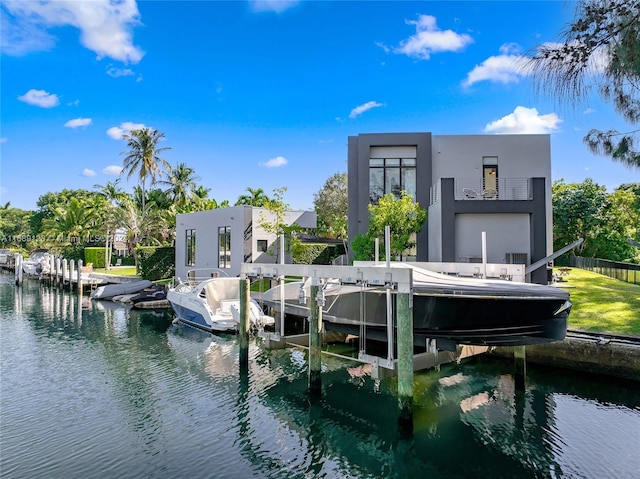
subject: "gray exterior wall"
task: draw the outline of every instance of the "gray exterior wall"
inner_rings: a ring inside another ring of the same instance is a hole
[[[384,134],[361,134],[356,137],[348,137],[348,235],[350,240],[360,233],[365,233],[368,227],[369,181],[369,156],[371,147],[380,146],[415,146],[417,154],[416,179],[416,200],[425,210],[429,204],[429,195],[432,179],[431,164],[432,160],[431,133],[386,133]],[[417,261],[428,261],[428,229],[426,225],[417,237]]]
[[[369,160],[371,146],[417,146],[416,174],[417,178],[416,200],[430,215],[417,239],[417,261],[456,262],[470,261],[481,254],[481,232],[487,232],[487,260],[494,262],[506,262],[507,253],[526,253],[528,265],[552,253],[552,224],[550,142],[549,135],[433,135],[429,133],[390,133],[386,134],[363,134],[349,138],[348,149],[349,215],[349,238],[366,231],[368,223],[369,183]],[[525,194],[507,199],[507,188],[503,187],[500,198],[493,201],[472,201],[460,197],[461,184],[482,184],[483,176],[483,157],[496,157],[498,161],[498,179],[514,179],[524,185]],[[546,270],[542,268],[531,275],[531,282],[546,283]]]

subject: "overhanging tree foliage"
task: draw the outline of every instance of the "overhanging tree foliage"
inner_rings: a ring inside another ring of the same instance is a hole
[[[427,217],[427,211],[419,206],[407,191],[402,191],[399,199],[392,193],[387,194],[379,200],[377,204],[368,205],[369,213],[369,226],[365,235],[357,235],[352,242],[351,246],[356,260],[373,260],[374,244],[375,238],[384,239],[385,226],[390,226],[390,253],[392,257],[401,257],[409,252],[416,246],[415,235],[420,232]]]
[[[640,153],[636,147],[640,130],[632,127],[640,122],[640,0],[582,0],[577,3],[575,19],[562,33],[561,43],[543,45],[527,65],[532,69],[540,90],[552,92],[570,102],[576,102],[585,97],[594,83],[602,99],[607,102],[612,102],[616,111],[632,126],[630,131],[622,132],[612,129],[607,131],[591,130],[583,139],[593,153],[606,155],[631,167],[640,168]]]
[[[318,233],[338,239],[346,240],[347,236],[348,202],[348,195],[347,172],[343,173],[336,173],[329,178],[325,183],[322,189],[315,193],[313,203],[317,215]]]

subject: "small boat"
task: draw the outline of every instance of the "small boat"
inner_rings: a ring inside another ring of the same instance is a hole
[[[22,263],[23,272],[29,276],[39,277],[43,274],[46,274],[50,272],[50,262],[51,254],[45,251],[39,250],[41,251],[35,251],[29,258],[25,259]]]
[[[96,299],[111,299],[116,296],[123,295],[134,294],[152,286],[152,282],[148,280],[137,280],[125,283],[113,283],[100,286],[90,293],[90,297]]]
[[[528,345],[563,340],[566,334],[568,316],[571,309],[568,292],[556,287],[499,280],[455,277],[441,274],[403,263],[392,263],[392,267],[411,267],[413,271],[413,322],[414,344],[424,348],[427,340],[435,339],[437,347],[442,350],[454,350],[457,344],[492,346],[507,346]],[[322,286],[325,302],[322,319],[326,329],[382,341],[387,341],[387,292],[385,288],[346,284],[329,279]],[[309,306],[300,303],[300,299],[309,297],[309,280],[274,287],[263,294],[264,303],[278,312],[283,298],[285,313],[300,317],[309,316]],[[396,310],[395,295],[392,291],[390,295],[391,310]]]
[[[239,278],[217,277],[219,278],[209,278],[194,285],[182,282],[167,291],[167,299],[179,320],[189,325],[211,332],[234,332],[238,330],[240,306],[239,295]],[[264,314],[260,306],[254,299],[250,299],[250,322],[252,327],[261,328],[275,324],[275,319],[271,316]]]

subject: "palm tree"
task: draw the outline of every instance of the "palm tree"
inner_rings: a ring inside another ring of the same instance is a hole
[[[245,189],[250,193],[246,195],[242,195],[237,199],[236,205],[249,205],[257,207],[264,207],[271,201],[269,197],[265,194],[263,189],[259,188],[255,189],[249,187]]]
[[[170,164],[158,155],[163,152],[172,148],[169,147],[157,148],[158,142],[164,138],[164,134],[154,129],[146,128],[136,130],[132,130],[129,134],[123,135],[130,150],[120,153],[126,155],[123,161],[123,169],[121,174],[127,173],[127,178],[129,178],[136,172],[138,172],[142,191],[142,205],[144,210],[145,198],[145,185],[147,178],[151,178],[151,185],[154,185],[162,175],[164,170],[170,170]]]
[[[104,218],[104,225],[106,229],[105,242],[105,266],[107,270],[111,267],[111,249],[115,239],[114,237],[119,226],[115,213],[117,205],[121,204],[128,195],[118,186],[120,179],[119,177],[113,182],[107,182],[106,186],[98,185],[94,185],[94,188],[99,189],[98,194],[107,200],[107,210],[103,212]]]
[[[158,182],[170,186],[165,192],[176,205],[179,210],[184,209],[191,201],[194,196],[197,187],[196,182],[199,178],[195,175],[195,171],[184,163],[180,163],[174,168],[170,168],[168,174],[168,179],[165,181]]]

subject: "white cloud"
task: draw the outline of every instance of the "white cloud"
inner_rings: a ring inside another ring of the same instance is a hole
[[[96,172],[93,170],[86,168],[85,168],[82,173],[82,176],[88,177],[92,177],[96,176]]]
[[[525,57],[522,57],[519,53],[521,48],[516,44],[511,43],[503,45],[500,49],[501,54],[496,56],[492,56],[487,59],[480,65],[476,65],[471,72],[468,73],[467,77],[463,83],[463,86],[467,87],[484,80],[506,84],[511,83],[518,83],[521,78],[530,75],[530,70],[526,65]]]
[[[299,0],[249,0],[249,4],[252,11],[257,12],[274,11],[272,12],[280,13],[296,6],[299,4]]]
[[[432,53],[443,52],[447,51],[456,52],[464,49],[468,44],[473,43],[473,39],[467,34],[459,34],[451,30],[440,30],[437,26],[435,17],[428,15],[420,15],[417,21],[413,21],[407,20],[405,23],[416,26],[416,33],[407,39],[400,42],[400,46],[395,49],[394,52],[426,60],[429,59]]]
[[[111,127],[106,131],[107,135],[116,140],[119,140],[123,138],[123,136],[133,130],[137,130],[145,128],[145,124],[138,124],[130,122],[124,122],[118,127]]]
[[[92,123],[92,119],[88,118],[78,118],[70,120],[64,124],[65,127],[74,128],[86,126],[90,125]]]
[[[373,108],[384,106],[384,105],[375,101],[370,101],[366,103],[358,106],[352,109],[349,116],[351,119],[355,118],[361,114]]]
[[[2,48],[4,53],[22,55],[32,51],[49,50],[55,43],[55,39],[46,31],[50,27],[73,26],[80,30],[80,41],[86,48],[95,52],[99,58],[108,57],[127,63],[138,63],[145,53],[132,43],[132,28],[140,24],[140,15],[135,0],[120,0],[116,2],[109,0],[75,1],[66,2],[45,0],[41,1],[4,0],[3,5],[8,13],[2,16]]]
[[[583,113],[586,115],[595,113],[597,111],[594,109],[589,107],[589,108],[586,109]]]
[[[122,171],[122,167],[117,165],[112,165],[108,166],[102,170],[102,173],[109,175],[120,175],[121,171]]]
[[[486,125],[484,132],[502,134],[538,134],[549,133],[558,129],[562,120],[554,113],[544,115],[540,115],[536,108],[528,108],[521,106],[515,108],[514,112],[490,123]]]
[[[8,140],[9,139],[5,137],[1,137],[3,138],[0,138],[0,144],[6,143]]]
[[[279,157],[273,158],[264,163],[260,163],[260,165],[265,167],[268,168],[275,168],[283,166],[287,164],[287,159],[281,156],[277,156]]]
[[[107,70],[107,75],[111,76],[111,77],[115,78],[127,76],[134,76],[135,74],[132,69],[125,68],[127,69],[112,67],[114,66],[110,66]]]
[[[26,93],[18,98],[19,100],[32,105],[38,106],[44,108],[51,108],[56,106],[60,103],[57,94],[51,94],[43,90],[31,89]]]

